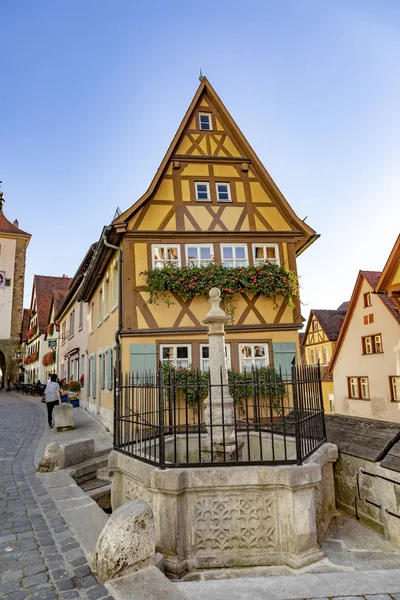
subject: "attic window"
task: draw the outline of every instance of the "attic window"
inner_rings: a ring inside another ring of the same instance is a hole
[[[195,182],[195,191],[196,201],[200,201],[207,202],[211,201],[210,192],[210,187],[208,182]]]
[[[224,183],[218,182],[217,184],[216,182],[216,187],[217,201],[220,202],[231,202],[230,184],[228,183]]]
[[[199,129],[204,130],[212,130],[212,121],[211,114],[209,113],[199,113]]]
[[[318,331],[318,323],[315,319],[313,322],[313,331]]]

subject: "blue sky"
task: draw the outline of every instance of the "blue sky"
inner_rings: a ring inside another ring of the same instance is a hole
[[[33,274],[73,275],[90,244],[99,238],[102,227],[112,220],[117,205],[126,210],[146,190],[197,88],[200,66],[296,213],[321,234],[321,238],[299,258],[304,317],[311,308],[335,308],[350,296],[359,269],[381,270],[400,230],[400,110],[400,3],[396,0],[278,0],[159,1],[113,0],[1,0],[0,7],[1,34],[0,39],[0,178],[6,201],[5,214],[12,221],[17,217],[21,228],[33,234],[27,256],[25,306],[29,305]]]

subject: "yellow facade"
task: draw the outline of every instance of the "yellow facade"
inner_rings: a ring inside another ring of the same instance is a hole
[[[329,340],[326,334],[318,320],[315,316],[313,316],[305,336],[304,342],[305,348],[305,359],[307,365],[314,365],[319,363],[322,365],[329,365],[335,346],[335,342]]]
[[[207,342],[207,331],[202,322],[210,308],[207,298],[199,296],[186,300],[171,292],[169,305],[162,301],[150,304],[143,272],[164,266],[163,257],[172,255],[177,268],[187,268],[191,249],[206,248],[210,259],[222,265],[227,251],[244,253],[245,266],[254,266],[257,253],[296,274],[296,256],[317,237],[314,231],[296,216],[266,171],[209,83],[204,79],[146,194],[114,221],[107,236],[121,251],[121,323],[115,312],[89,335],[89,354],[98,357],[100,350],[110,346],[117,327],[120,334],[122,372],[130,372],[156,366],[163,357],[164,347],[185,346],[188,350],[188,362],[197,368],[201,368],[203,347]],[[240,369],[244,343],[253,352],[264,352],[267,364],[287,369],[291,358],[299,356],[298,330],[302,325],[299,299],[293,296],[293,307],[289,307],[279,296],[275,303],[267,297],[242,292],[233,298],[234,318],[226,328],[226,341],[230,349],[231,368]],[[102,238],[82,297],[96,310],[100,290],[104,290],[106,273],[111,272],[118,255],[103,244]],[[97,410],[112,408],[112,394],[104,392],[99,398],[96,388],[96,398],[92,398]],[[207,120],[207,128],[203,127],[202,117]]]

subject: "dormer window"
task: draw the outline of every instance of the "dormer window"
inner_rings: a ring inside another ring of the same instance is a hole
[[[209,113],[199,113],[199,126],[200,130],[212,130],[212,121],[211,114]]]
[[[216,182],[216,189],[217,201],[220,202],[231,202],[230,184],[228,183],[222,183],[218,182],[217,184]]]
[[[207,202],[211,201],[210,192],[210,187],[208,182],[195,182],[195,189],[196,201]]]

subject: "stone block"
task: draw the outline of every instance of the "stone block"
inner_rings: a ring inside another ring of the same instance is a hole
[[[140,499],[123,504],[111,515],[98,540],[94,566],[101,584],[107,580],[131,574],[147,567],[155,566],[155,538],[153,514],[149,505]]]
[[[61,468],[66,468],[81,463],[94,457],[94,438],[82,438],[75,441],[60,444],[61,456]]]
[[[54,420],[57,431],[61,431],[71,429],[73,428],[74,421],[73,410],[73,406],[67,403],[62,403],[54,408]]]

